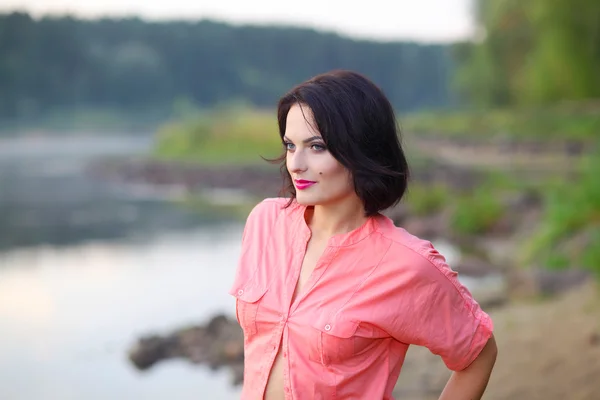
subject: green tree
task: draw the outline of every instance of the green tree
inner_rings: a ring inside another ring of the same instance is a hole
[[[600,97],[600,2],[593,0],[527,0],[478,0],[476,10],[476,19],[482,35],[477,43],[462,43],[454,49],[461,66],[456,79],[461,93],[476,103],[484,105],[545,104],[565,100],[578,100]]]

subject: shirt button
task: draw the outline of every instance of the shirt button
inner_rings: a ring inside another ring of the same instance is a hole
[[[324,328],[326,331],[330,331],[331,330],[331,326],[328,324],[327,325],[326,324]]]
[[[242,296],[244,292],[241,288],[240,290],[238,290],[237,294],[241,296],[241,294]]]

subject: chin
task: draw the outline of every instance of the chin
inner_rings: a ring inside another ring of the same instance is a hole
[[[300,196],[296,195],[296,202],[301,205],[308,206],[312,206],[314,205],[314,201],[312,201],[306,196]]]
[[[301,191],[297,191],[295,200],[299,204],[305,206],[320,206],[327,205],[329,206],[346,201],[352,194],[336,193],[327,193],[326,195],[323,193],[310,193]]]
[[[312,206],[317,205],[320,203],[318,198],[316,196],[312,196],[306,193],[298,193],[297,191],[296,196],[296,202],[301,205],[308,206]]]

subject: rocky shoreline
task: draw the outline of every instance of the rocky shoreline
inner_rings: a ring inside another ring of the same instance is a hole
[[[177,358],[183,358],[194,364],[206,364],[213,370],[224,368],[229,368],[232,373],[232,385],[240,385],[243,380],[243,333],[236,320],[223,315],[215,315],[206,324],[186,327],[178,329],[172,333],[165,335],[152,334],[142,337],[129,349],[128,356],[131,363],[139,370],[146,370],[161,361]]]
[[[97,162],[89,166],[88,173],[92,176],[113,181],[125,183],[147,184],[159,187],[169,187],[176,186],[188,193],[196,193],[203,190],[216,188],[233,189],[240,189],[259,197],[277,196],[281,188],[280,170],[278,166],[266,164],[262,165],[231,165],[217,166],[143,159],[133,159],[129,160],[108,160]],[[478,174],[470,168],[455,166],[451,168],[444,164],[430,161],[425,168],[416,168],[412,170],[412,180],[427,183],[439,181],[456,188],[469,189],[475,186],[478,181]]]

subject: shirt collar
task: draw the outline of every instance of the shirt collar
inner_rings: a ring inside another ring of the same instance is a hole
[[[361,241],[369,236],[378,229],[379,220],[384,216],[378,214],[378,215],[370,217],[360,226],[349,232],[332,236],[329,240],[328,246],[339,247],[351,246]],[[301,205],[294,201],[295,205],[294,209],[296,222],[295,227],[304,239],[309,240],[311,233],[310,229],[306,223],[304,216],[307,206]]]

